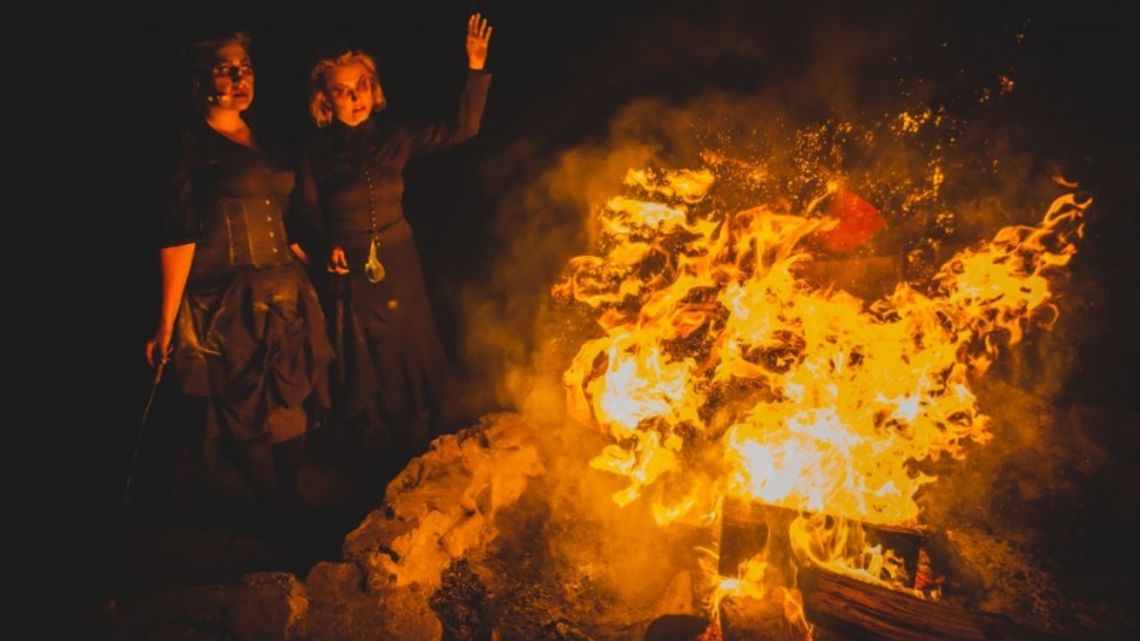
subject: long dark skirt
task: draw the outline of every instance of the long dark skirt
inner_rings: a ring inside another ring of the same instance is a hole
[[[422,451],[436,434],[444,402],[447,361],[435,324],[414,238],[381,247],[380,258],[387,272],[383,281],[374,284],[364,277],[362,263],[367,251],[366,247],[346,246],[346,252],[353,260],[349,276],[327,278],[326,311],[338,360],[334,369],[340,415],[364,424],[363,429],[372,432],[371,438],[387,439],[394,447],[411,454]]]
[[[274,444],[303,435],[308,427],[306,402],[330,406],[329,370],[334,354],[328,339],[326,322],[315,290],[301,265],[292,263],[282,266],[240,271],[229,285],[213,288],[194,288],[185,295],[179,319],[175,362],[184,394],[209,399],[205,438],[214,440],[225,436],[239,443],[263,438]]]

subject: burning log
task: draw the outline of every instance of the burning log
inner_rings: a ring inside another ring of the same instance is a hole
[[[742,563],[762,552],[770,558],[790,559],[793,553],[789,533],[792,522],[800,515],[797,511],[754,501],[726,498],[722,518],[718,570],[723,576],[733,576]],[[939,579],[929,563],[929,556],[925,553],[926,533],[918,528],[857,523],[851,523],[846,527],[849,531],[846,556],[851,559],[862,555],[868,545],[877,545],[882,550],[889,550],[899,561],[906,578],[894,577],[896,587],[922,591],[936,585]]]
[[[942,577],[931,567],[927,548],[931,543],[926,532],[918,529],[856,523],[851,526],[862,532],[862,536],[852,538],[865,543],[871,540],[890,549],[901,558],[907,580],[892,585],[876,584],[814,565],[795,572],[795,583],[802,595],[804,613],[809,624],[840,635],[879,641],[1058,641],[1061,637],[1021,626],[1002,616],[969,610],[952,602],[919,597],[940,582]],[[727,500],[724,508],[718,572],[729,577],[748,559],[762,554],[766,560],[789,564],[792,553],[788,524],[798,516],[795,511],[754,501]],[[726,639],[747,638],[770,638],[781,627],[778,612],[772,612],[774,602],[751,599],[733,599],[722,604],[721,611]]]
[[[973,612],[947,602],[927,600],[816,568],[810,568],[800,573],[799,584],[804,596],[805,611],[810,620],[829,630],[850,634],[860,639],[889,641],[1060,641],[1061,637],[1022,627],[995,615]]]
[[[700,638],[703,633],[708,629],[709,623],[704,617],[692,615],[664,615],[651,622],[645,633],[644,641],[687,641]]]

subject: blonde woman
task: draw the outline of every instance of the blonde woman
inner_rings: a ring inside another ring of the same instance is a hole
[[[303,155],[301,192],[323,240],[310,251],[324,263],[329,282],[326,312],[330,318],[338,358],[339,390],[334,415],[341,417],[364,448],[396,465],[424,450],[439,428],[448,365],[433,319],[412,229],[403,209],[404,169],[411,156],[456,145],[475,136],[479,130],[491,78],[484,68],[492,27],[477,13],[468,19],[466,38],[468,72],[455,117],[439,122],[416,125],[391,119],[385,110],[386,100],[372,56],[352,49],[317,62],[310,73],[310,111],[317,128]]]

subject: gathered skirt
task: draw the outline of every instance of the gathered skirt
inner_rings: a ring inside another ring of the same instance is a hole
[[[303,434],[308,429],[307,402],[330,406],[330,367],[335,355],[327,335],[327,324],[315,289],[300,263],[291,263],[280,266],[239,271],[230,283],[212,287],[188,287],[179,316],[174,362],[184,395],[210,399],[206,430],[206,438],[230,437],[239,442],[266,437],[271,442],[281,442]]]

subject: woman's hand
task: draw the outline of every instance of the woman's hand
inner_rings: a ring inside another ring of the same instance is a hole
[[[146,359],[150,367],[154,368],[161,364],[165,364],[170,356],[173,331],[164,325],[157,330],[155,334],[146,344]]]
[[[340,245],[332,247],[328,264],[326,268],[328,272],[338,275],[345,275],[349,273],[349,269],[344,249]]]
[[[297,243],[292,243],[288,246],[292,253],[303,265],[308,266],[309,264],[309,259],[307,254],[301,246]]]
[[[469,16],[466,40],[466,47],[469,69],[474,70],[480,70],[484,68],[488,52],[489,41],[492,33],[492,28],[481,14],[476,13]]]

